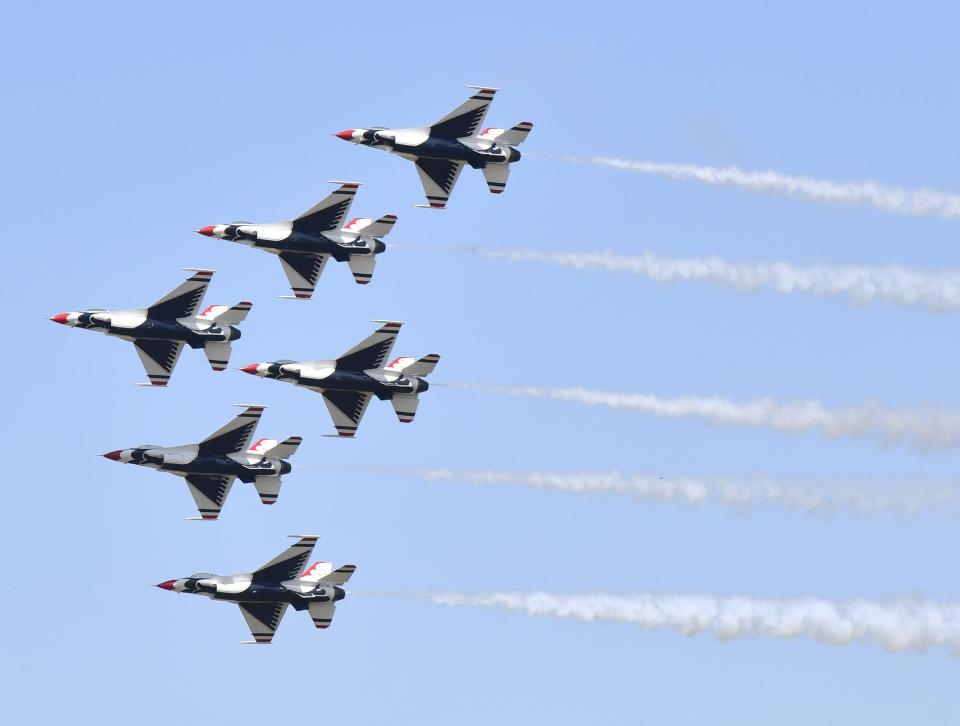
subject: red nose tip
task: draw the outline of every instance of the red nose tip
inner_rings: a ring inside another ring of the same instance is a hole
[[[119,461],[121,457],[121,450],[112,451],[107,453],[103,455],[103,457],[114,461]]]
[[[354,129],[347,129],[334,135],[339,138],[347,141],[351,141],[353,137]]]
[[[166,590],[172,591],[174,588],[175,580],[168,580],[163,582],[156,585],[156,587]]]
[[[249,374],[256,374],[259,364],[255,363],[240,368],[242,371]]]
[[[61,324],[66,324],[69,316],[68,313],[61,313],[50,318],[51,321]]]
[[[206,226],[196,230],[197,233],[206,236],[211,237],[213,236],[214,226]]]

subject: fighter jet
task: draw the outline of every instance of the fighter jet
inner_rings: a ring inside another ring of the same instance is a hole
[[[239,478],[243,483],[253,483],[263,503],[268,505],[276,502],[282,481],[281,477],[291,471],[291,464],[287,461],[296,451],[302,440],[300,436],[292,436],[279,443],[276,439],[261,439],[250,445],[264,408],[264,406],[237,404],[246,407],[243,412],[199,443],[172,447],[145,445],[110,452],[103,455],[106,459],[144,466],[184,477],[203,520],[216,520],[235,479]]]
[[[376,256],[386,250],[386,245],[379,239],[390,232],[397,219],[395,215],[385,215],[376,220],[358,217],[345,222],[359,182],[333,182],[341,185],[338,189],[294,220],[264,224],[243,222],[203,227],[195,231],[202,235],[240,243],[278,255],[296,299],[310,299],[327,260],[331,257],[340,262],[347,262],[358,285],[370,283],[376,262]]]
[[[231,343],[241,337],[241,332],[236,326],[244,320],[253,304],[244,300],[231,307],[223,305],[210,305],[197,315],[196,311],[200,306],[214,271],[206,269],[183,268],[194,273],[183,283],[147,308],[112,311],[101,309],[91,309],[54,315],[50,320],[68,326],[98,331],[133,343],[145,369],[151,386],[166,386],[185,343],[195,349],[203,349],[214,371],[223,371],[227,367],[231,350]]]
[[[284,360],[251,364],[242,368],[244,372],[261,377],[288,382],[322,394],[338,435],[342,437],[353,437],[371,397],[375,396],[381,400],[390,400],[400,421],[406,424],[414,420],[419,401],[419,394],[430,388],[425,377],[433,371],[440,358],[438,354],[430,354],[422,358],[398,357],[387,365],[382,365],[389,357],[402,322],[376,320],[383,326],[335,360],[300,362]]]
[[[318,536],[300,536],[297,542],[254,572],[226,576],[198,573],[186,578],[165,581],[156,586],[162,589],[183,593],[203,595],[209,598],[238,604],[254,639],[243,643],[270,644],[289,604],[297,611],[307,610],[317,628],[326,630],[331,624],[337,602],[345,598],[343,586],[357,569],[354,565],[344,565],[333,571],[330,562],[317,562],[304,572],[303,568],[311,554]]]
[[[429,207],[444,208],[464,164],[483,171],[490,191],[496,194],[504,192],[509,173],[509,165],[521,158],[520,152],[514,148],[525,140],[533,125],[529,122],[520,122],[510,129],[488,128],[479,131],[497,89],[478,86],[467,86],[478,90],[469,99],[432,125],[407,128],[368,128],[348,129],[334,135],[344,140],[394,153],[415,163],[428,203]]]

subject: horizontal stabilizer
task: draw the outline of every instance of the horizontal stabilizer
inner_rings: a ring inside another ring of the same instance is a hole
[[[346,583],[351,577],[356,570],[356,566],[351,564],[347,564],[318,579],[319,583],[338,586]]]
[[[376,257],[371,254],[369,255],[351,255],[348,260],[348,264],[357,284],[368,284],[372,278],[376,263]]]
[[[225,370],[228,364],[232,349],[231,342],[227,341],[222,341],[218,342],[212,342],[204,344],[204,351],[213,370],[216,371],[221,371]]]
[[[419,402],[419,397],[415,394],[398,394],[393,396],[391,403],[401,423],[409,423],[414,420]]]
[[[490,128],[485,129],[478,135],[478,139],[492,141],[502,145],[513,146],[521,144],[526,138],[534,125],[530,122],[524,121],[517,124],[510,129]]]
[[[263,504],[271,505],[276,502],[282,482],[280,476],[265,476],[263,477],[256,477],[254,483],[257,491]]]
[[[311,601],[308,605],[308,610],[315,625],[319,629],[326,629],[331,625],[335,610],[335,604],[332,602],[325,602]]]
[[[496,194],[502,193],[505,189],[510,171],[509,164],[491,164],[483,168],[482,171],[487,183],[490,192]]]
[[[382,237],[387,235],[393,228],[397,220],[396,215],[388,214],[376,220],[368,218],[354,218],[342,227],[342,232],[353,233],[369,237]]]
[[[431,353],[417,360],[409,359],[398,359],[401,360],[410,360],[411,362],[403,366],[401,370],[406,375],[411,376],[424,377],[431,374],[440,360],[440,355]]]

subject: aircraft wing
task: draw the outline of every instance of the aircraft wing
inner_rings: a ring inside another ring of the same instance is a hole
[[[240,609],[247,623],[255,642],[259,644],[270,644],[288,606],[288,603],[251,602],[238,604]]]
[[[464,163],[450,160],[420,158],[415,163],[429,206],[435,208],[444,208],[453,190]]]
[[[478,128],[482,125],[486,115],[497,89],[489,88],[478,88],[472,96],[431,126],[431,135],[451,139],[461,138],[475,135]]]
[[[199,513],[204,520],[216,520],[227,497],[235,477],[223,475],[207,475],[193,474],[186,477],[189,490],[195,501]]]
[[[263,412],[264,406],[249,406],[241,413],[202,441],[199,445],[199,455],[211,455],[215,454],[226,455],[246,451],[249,446]]]
[[[338,229],[347,215],[359,185],[358,183],[348,182],[343,182],[339,188],[291,222],[292,230],[299,231],[317,233]]]
[[[297,299],[310,299],[330,255],[288,252],[284,252],[279,255],[282,266],[290,284],[291,289]]]
[[[389,356],[402,325],[400,321],[385,321],[377,330],[336,359],[336,368],[358,371],[380,368]]]
[[[314,536],[304,536],[299,538],[297,542],[286,549],[267,563],[256,570],[252,576],[253,582],[266,582],[277,583],[289,580],[298,579],[301,574],[318,538]]]
[[[147,310],[148,317],[163,320],[175,320],[181,318],[194,316],[202,301],[214,271],[210,270],[193,270],[193,275],[176,288],[151,305]]]
[[[372,394],[363,392],[352,391],[324,390],[322,394],[338,435],[342,437],[353,437],[364,414]]]
[[[171,341],[139,339],[134,341],[134,345],[145,369],[150,384],[156,386],[166,386],[184,346],[183,341]]]

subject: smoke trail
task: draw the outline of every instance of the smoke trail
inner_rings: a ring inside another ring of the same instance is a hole
[[[866,514],[888,512],[912,514],[924,509],[939,509],[956,506],[958,498],[953,488],[946,485],[897,483],[893,486],[841,483],[777,481],[768,477],[736,478],[665,477],[645,474],[623,475],[617,470],[605,472],[569,472],[470,470],[458,470],[447,468],[377,468],[376,473],[410,476],[427,481],[464,482],[479,485],[511,485],[580,494],[628,496],[643,502],[676,503],[700,507],[716,503],[744,509],[759,505],[774,505],[807,512],[833,511],[843,508]]]
[[[663,398],[653,395],[591,390],[578,387],[558,388],[455,383],[452,387],[516,396],[572,401],[592,406],[603,406],[616,410],[634,410],[662,417],[701,419],[718,426],[760,428],[789,433],[821,432],[832,438],[872,438],[885,445],[906,444],[921,452],[958,447],[960,443],[960,413],[942,410],[893,409],[871,404],[856,408],[830,410],[817,401],[780,402],[767,398],[736,402],[718,397],[685,396],[674,398]]]
[[[853,600],[835,601],[817,598],[757,598],[737,596],[655,594],[647,593],[619,595],[601,593],[569,594],[499,592],[475,594],[438,592],[417,594],[420,598],[447,606],[497,609],[533,616],[547,616],[589,623],[599,621],[632,624],[644,629],[670,629],[689,636],[707,632],[722,640],[762,637],[781,639],[808,638],[838,646],[860,641],[873,644],[892,652],[908,650],[922,651],[935,646],[947,647],[955,654],[960,654],[960,603],[942,603],[926,600],[904,599],[888,601]]]
[[[659,175],[680,180],[692,180],[716,186],[735,186],[756,192],[799,197],[818,202],[873,207],[884,211],[913,216],[935,216],[948,219],[960,218],[960,195],[929,189],[907,189],[896,187],[888,187],[873,181],[859,182],[838,182],[802,176],[793,176],[771,171],[755,172],[742,171],[738,166],[715,167],[686,164],[660,163],[601,156],[583,157],[554,155],[547,157],[564,161],[590,164],[638,173]]]
[[[619,255],[608,251],[586,252],[555,252],[532,249],[490,249],[471,247],[466,249],[486,257],[518,262],[530,261],[583,270],[593,269],[636,274],[658,282],[695,281],[709,282],[743,291],[772,290],[780,293],[845,296],[859,303],[881,300],[903,305],[923,305],[932,310],[944,311],[960,309],[960,271],[925,272],[896,265],[870,267],[845,265],[833,266],[822,264],[798,266],[783,262],[737,263],[713,257],[668,258],[656,256],[647,252],[633,256]]]

